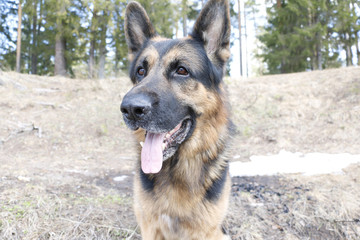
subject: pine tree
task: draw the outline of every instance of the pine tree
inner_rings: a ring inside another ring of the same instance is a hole
[[[22,0],[22,27],[14,29],[7,24],[7,17],[14,19],[18,16],[18,0],[0,0],[0,68],[16,69],[16,29],[22,30],[21,37],[21,52],[19,47],[21,62],[21,72],[44,75],[45,74],[55,74],[75,76],[74,69],[83,77],[86,73],[84,69],[85,65],[91,66],[91,77],[104,77],[107,70],[112,69],[116,74],[127,70],[127,48],[124,33],[124,12],[128,0],[66,0],[62,1],[52,0]],[[170,38],[174,37],[176,27],[181,21],[194,19],[203,1],[164,0],[152,1],[140,0],[141,4],[145,7],[159,35]],[[180,5],[181,1],[188,3],[186,7],[176,12],[176,6]],[[183,30],[188,30],[187,23]]]
[[[162,36],[169,38],[172,38],[174,35],[175,21],[174,23],[173,17],[176,16],[175,11],[178,8],[172,4],[170,0],[139,0],[138,2],[144,7],[148,14],[155,28],[157,33]]]
[[[357,45],[358,41],[357,37],[359,29],[358,20],[359,17],[356,14],[355,3],[351,0],[343,0],[338,2],[335,11],[336,22],[335,29],[339,36],[339,41],[346,54],[346,65],[348,66],[353,65],[352,59],[353,57],[352,49],[351,49],[353,45]]]
[[[323,0],[296,0],[292,1],[283,1],[279,6],[279,1],[272,8],[268,9],[269,24],[265,29],[265,33],[258,38],[265,46],[261,55],[266,63],[270,73],[282,73],[304,71],[308,69],[321,69],[325,67],[324,63],[329,60],[329,47],[331,39],[328,32],[331,19],[331,12],[327,9],[331,7],[331,1]]]
[[[358,1],[354,0],[332,1],[334,0],[294,0],[292,1],[280,1],[280,8],[278,3],[268,10],[269,24],[265,29],[265,33],[258,38],[264,43],[263,53],[259,57],[263,57],[268,67],[269,73],[278,73],[298,71],[323,69],[330,67],[338,67],[341,65],[340,52],[344,50],[346,57],[345,62],[347,66],[353,65],[353,57],[356,53],[360,64],[359,36],[360,30],[360,15],[358,11],[359,5]]]
[[[111,30],[111,46],[114,52],[114,72],[116,76],[121,72],[126,71],[128,67],[127,54],[127,47],[125,38],[124,21],[124,14],[126,6],[126,0],[114,0],[114,12],[112,18],[113,26]]]
[[[353,20],[355,21],[353,25],[354,29],[354,43],[356,51],[357,59],[357,65],[360,66],[360,49],[359,44],[360,44],[359,40],[360,28],[360,14],[357,14],[356,9],[359,9],[360,7],[360,2],[356,0],[351,0],[351,11],[353,16]]]
[[[58,2],[57,0],[45,0],[46,8],[46,20],[45,29],[50,29],[46,34],[49,45],[53,46],[55,58],[54,68],[54,74],[62,75],[67,74],[73,76],[73,71],[72,67],[74,62],[78,61],[77,50],[80,45],[78,39],[82,30],[79,12],[82,5],[80,0],[67,0]]]
[[[18,24],[17,39],[17,43],[16,60],[16,72],[20,72],[21,68],[20,62],[21,60],[21,36],[22,30],[21,32],[22,20],[22,5],[21,1],[19,1],[18,8]]]
[[[101,79],[105,77],[105,65],[107,49],[106,48],[107,28],[109,21],[110,17],[110,13],[109,8],[110,10],[109,4],[106,4],[106,5],[102,11],[102,16],[99,23],[100,27],[100,35],[99,54],[99,63],[98,78]]]
[[[238,6],[238,23],[239,39],[239,51],[240,67],[240,76],[243,76],[243,69],[242,48],[242,32],[241,15],[241,1],[239,0],[237,0]]]
[[[16,48],[12,47],[16,45],[17,38],[13,39],[13,35],[17,36],[16,34],[12,34],[12,29],[8,23],[8,16],[12,16],[17,19],[18,13],[18,2],[13,1],[9,0],[0,0],[0,69],[11,69],[15,70],[16,66]],[[11,45],[8,43],[12,43]]]

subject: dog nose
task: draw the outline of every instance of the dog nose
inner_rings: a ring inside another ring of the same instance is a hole
[[[130,120],[139,120],[143,118],[144,116],[150,112],[152,105],[151,101],[149,97],[143,94],[139,94],[135,95],[125,96],[122,102],[121,107],[121,111],[124,116],[125,117]]]

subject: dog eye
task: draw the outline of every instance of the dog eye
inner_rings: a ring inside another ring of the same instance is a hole
[[[187,75],[189,74],[186,68],[182,67],[179,67],[176,71],[177,74],[186,76]]]
[[[144,68],[140,67],[139,69],[138,67],[137,74],[140,76],[144,76],[146,72]]]

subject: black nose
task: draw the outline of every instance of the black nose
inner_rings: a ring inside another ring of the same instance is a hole
[[[143,94],[138,94],[134,95],[131,95],[125,96],[123,100],[120,108],[122,113],[123,113],[124,117],[130,120],[140,120],[146,116],[151,110],[152,104],[151,100],[147,95]]]

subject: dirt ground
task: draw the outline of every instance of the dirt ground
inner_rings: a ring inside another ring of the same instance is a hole
[[[119,110],[121,99],[131,86],[127,78],[96,80],[86,80],[26,75],[0,71],[0,239],[141,239],[132,209],[132,188],[133,166],[137,156],[133,151],[135,143],[125,125]],[[232,151],[233,161],[248,161],[251,155],[275,154],[284,149],[288,151],[339,153],[347,152],[354,154],[360,154],[360,67],[338,69],[292,74],[267,76],[248,79],[226,79],[232,108],[232,119],[237,128],[232,140]],[[360,239],[360,164],[354,164],[343,170],[344,174],[332,175],[305,176],[298,174],[233,178],[233,182],[229,213],[225,221],[225,227],[233,239]]]

